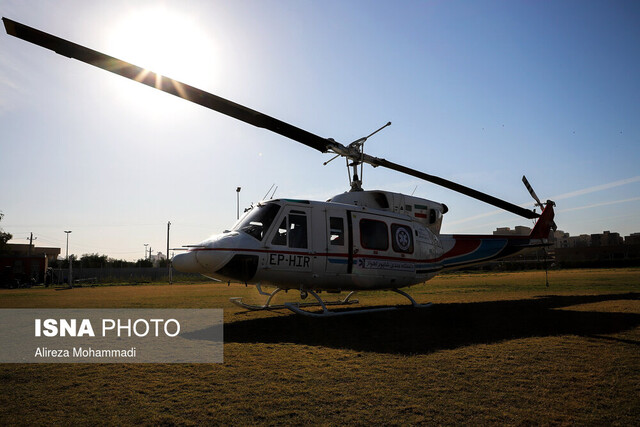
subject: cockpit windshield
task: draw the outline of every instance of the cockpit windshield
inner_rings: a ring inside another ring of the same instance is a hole
[[[275,203],[264,203],[253,207],[245,217],[238,223],[236,225],[233,230],[245,232],[258,240],[263,240],[273,221],[280,209],[279,205]]]

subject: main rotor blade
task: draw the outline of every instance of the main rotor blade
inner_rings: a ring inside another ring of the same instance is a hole
[[[51,50],[61,55],[84,62],[203,106],[255,126],[269,130],[322,152],[332,151],[355,161],[363,161],[374,166],[381,166],[407,174],[461,193],[526,218],[536,218],[540,216],[534,212],[465,186],[382,159],[366,155],[359,152],[354,154],[350,148],[331,140],[319,136],[244,106],[121,60],[3,17],[4,24],[8,34]]]
[[[381,166],[407,174],[427,181],[441,186],[460,193],[492,205],[525,218],[532,219],[539,217],[540,215],[532,211],[479,191],[436,176],[427,174],[383,159],[367,156],[366,162],[376,166]]]
[[[3,17],[5,28],[8,34],[48,49],[52,50],[61,55],[81,61],[155,88],[203,106],[255,126],[269,130],[296,141],[322,152],[327,152],[327,145],[331,142],[326,139],[254,110],[212,94],[113,57],[52,35]]]

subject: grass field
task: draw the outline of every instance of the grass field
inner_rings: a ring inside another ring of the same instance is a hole
[[[637,425],[640,415],[640,269],[550,271],[550,287],[545,287],[544,272],[445,275],[408,290],[419,302],[435,302],[431,309],[408,309],[327,319],[306,319],[285,311],[247,312],[229,303],[228,297],[242,296],[260,303],[254,288],[237,285],[205,284],[106,286],[59,291],[48,289],[0,290],[0,308],[39,308],[60,307],[93,308],[121,307],[168,308],[224,308],[225,324],[224,364],[60,364],[0,365],[0,424],[191,424],[212,423],[237,424],[367,424],[374,423],[397,424],[602,424]],[[390,292],[358,294],[362,305],[405,305],[407,300]],[[296,300],[295,292],[278,296],[278,300]]]

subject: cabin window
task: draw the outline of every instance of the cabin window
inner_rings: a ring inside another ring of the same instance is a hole
[[[387,226],[384,222],[375,220],[365,219],[360,220],[360,235],[362,247],[366,249],[377,250],[387,250],[389,245],[388,242],[388,233]]]
[[[249,212],[234,228],[234,230],[241,231],[261,241],[265,236],[266,231],[269,229],[277,214],[280,209],[279,205],[272,203],[267,203],[254,206]]]
[[[329,240],[331,245],[343,246],[345,241],[344,238],[344,222],[343,218],[339,217],[330,217],[329,223],[330,227],[330,236]]]
[[[413,253],[413,238],[411,228],[408,226],[396,224],[392,224],[391,227],[392,244],[394,252],[403,253]]]

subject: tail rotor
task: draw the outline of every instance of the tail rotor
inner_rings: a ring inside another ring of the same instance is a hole
[[[548,199],[546,203],[542,203],[541,201],[533,189],[526,177],[523,174],[522,181],[532,197],[536,203],[536,206],[540,207],[541,211],[544,210],[546,205],[550,204],[555,207],[555,202],[549,200]],[[557,231],[557,225],[553,221],[551,225],[553,231]]]

